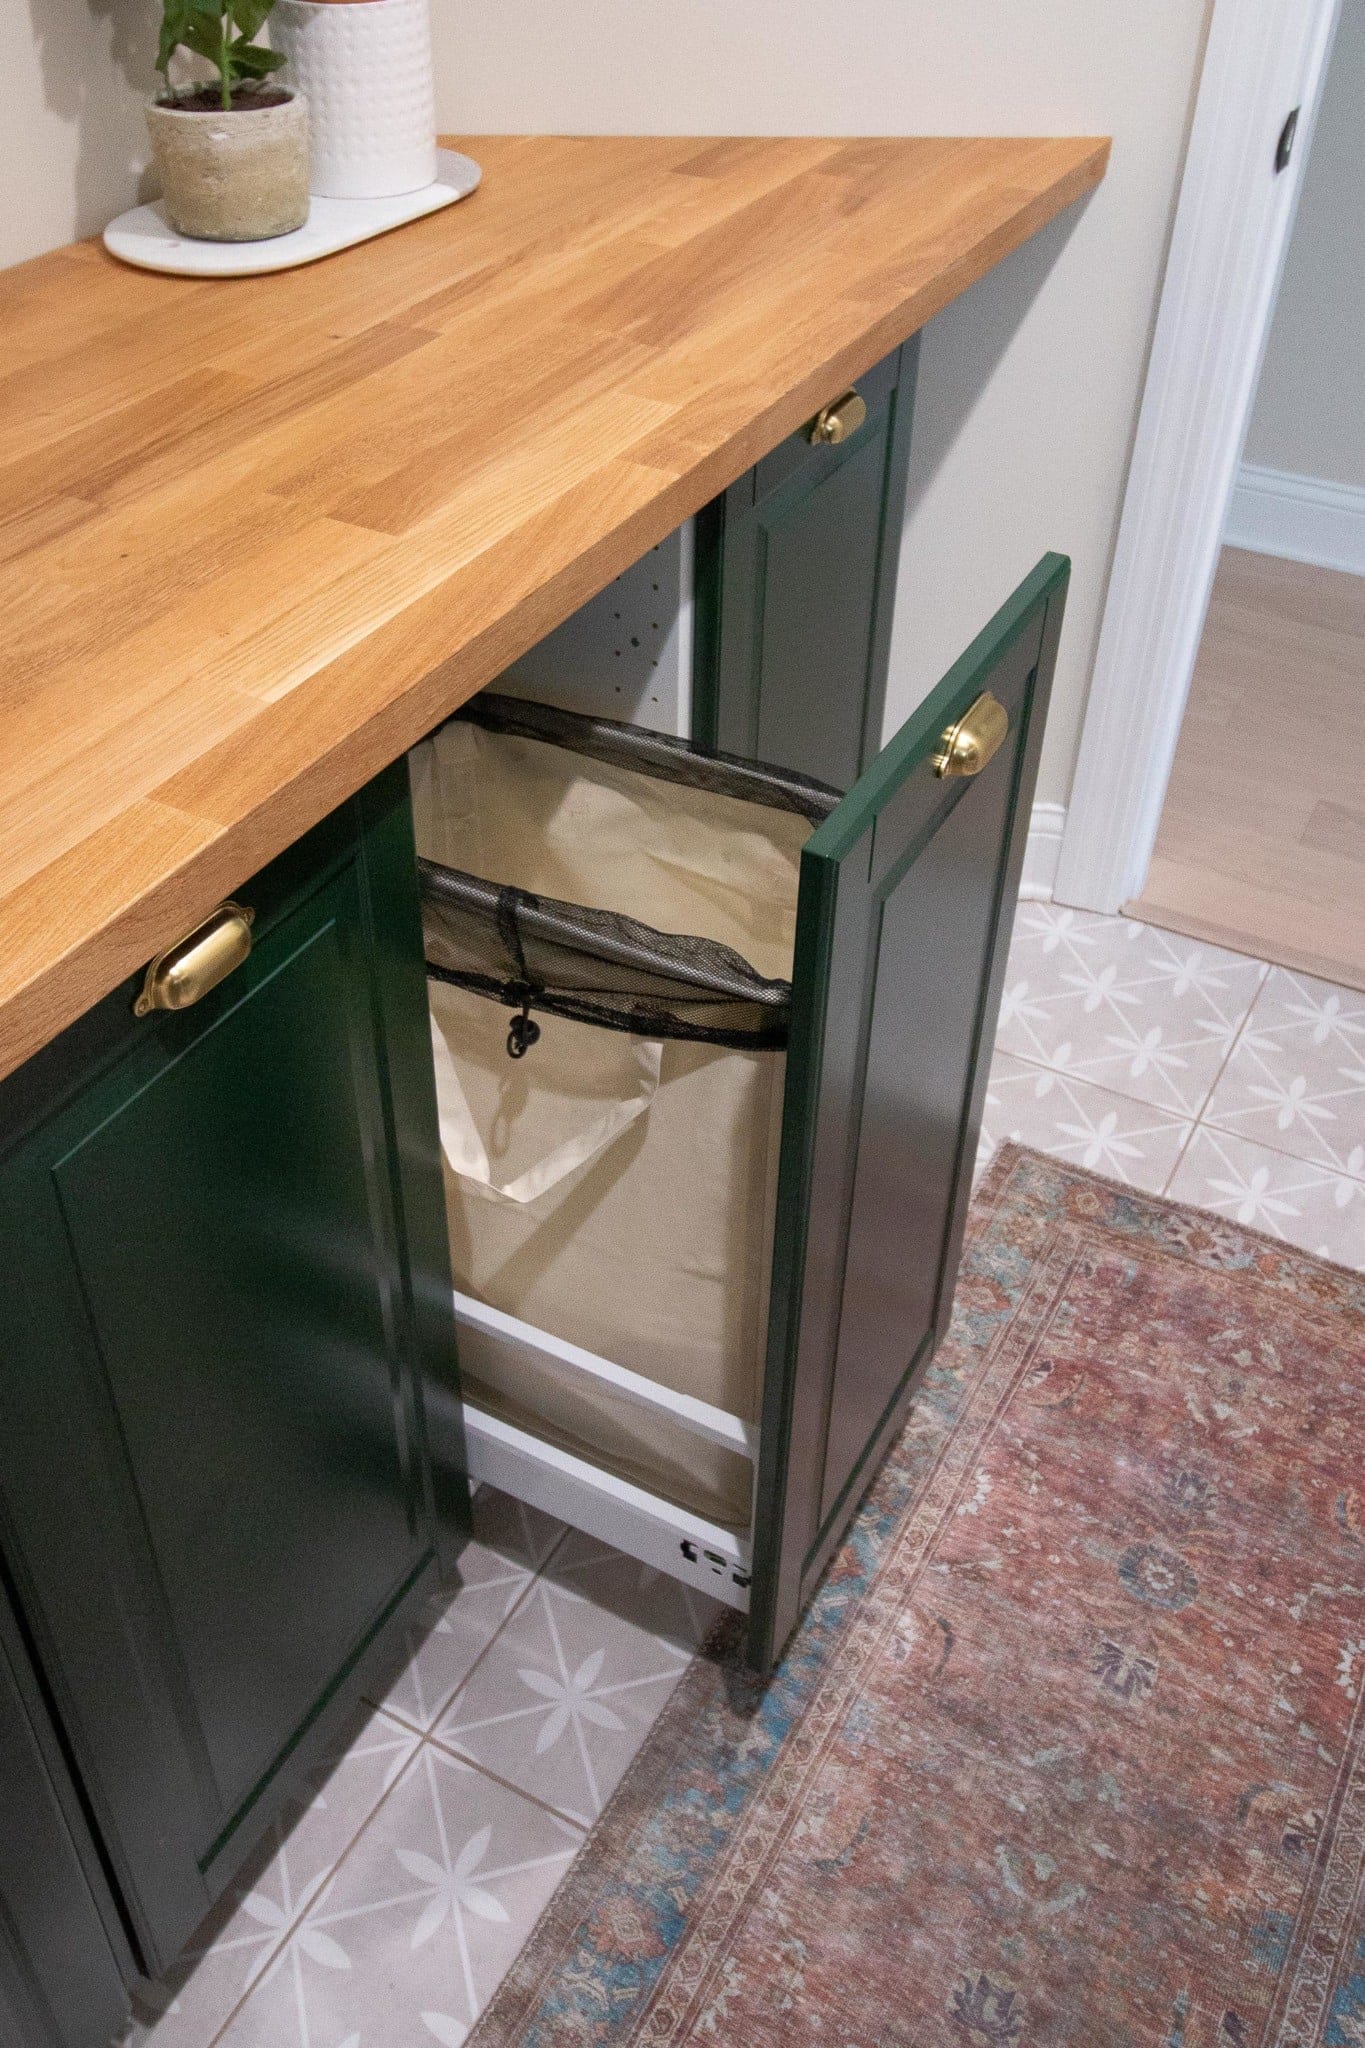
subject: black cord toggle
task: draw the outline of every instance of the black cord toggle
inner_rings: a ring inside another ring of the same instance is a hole
[[[512,1059],[521,1059],[529,1049],[537,1043],[541,1035],[540,1025],[530,1016],[529,997],[525,997],[520,1014],[511,1019],[507,1041],[507,1052]]]

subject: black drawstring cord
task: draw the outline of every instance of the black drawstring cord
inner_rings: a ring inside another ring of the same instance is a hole
[[[519,891],[506,885],[499,892],[497,915],[501,936],[514,958],[519,978],[505,990],[504,999],[513,1002],[520,1001],[520,1014],[511,1018],[507,1041],[508,1056],[514,1059],[521,1059],[541,1036],[540,1025],[530,1016],[530,1004],[533,991],[529,982],[517,915]]]

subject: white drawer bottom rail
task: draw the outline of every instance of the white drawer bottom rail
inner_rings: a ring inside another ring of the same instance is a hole
[[[741,1611],[748,1612],[751,1545],[748,1538],[710,1522],[466,1402],[464,1412],[470,1478],[488,1483],[662,1572],[696,1588]]]
[[[453,1297],[458,1328],[476,1333],[514,1355],[518,1349],[568,1375],[577,1375],[609,1387],[623,1400],[670,1419],[694,1435],[757,1461],[758,1429],[733,1414],[693,1396],[681,1393],[456,1290]]]

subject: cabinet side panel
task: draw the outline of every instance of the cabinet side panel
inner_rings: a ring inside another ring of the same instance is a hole
[[[0,1591],[0,2018],[7,2023],[3,2036],[7,2048],[86,2048],[112,2038],[125,2014],[126,2002],[120,1968],[109,1942],[25,1698],[23,1652]]]
[[[428,1473],[434,1524],[443,1567],[453,1566],[470,1528],[468,1466],[461,1408],[453,1294],[411,801],[406,761],[372,784],[361,800],[368,822],[363,844],[374,995],[383,1065],[395,1212],[412,1348],[412,1410],[422,1467]]]

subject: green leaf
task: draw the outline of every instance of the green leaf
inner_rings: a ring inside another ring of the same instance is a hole
[[[221,32],[218,20],[196,8],[188,21],[180,40],[184,47],[206,58],[218,69],[221,53]]]
[[[204,57],[217,68],[221,52],[219,35],[216,30],[206,26],[197,18],[188,28],[182,39],[183,46]]]
[[[163,17],[158,47],[157,68],[166,76],[172,54],[181,47],[206,59],[221,76],[225,69],[228,88],[242,81],[261,79],[283,66],[284,56],[252,41],[270,13],[275,0],[163,0]]]
[[[243,39],[249,42],[256,36],[272,10],[274,0],[229,0],[231,16]]]
[[[183,45],[192,14],[191,0],[164,0],[163,17],[158,48],[157,69],[165,75],[168,71],[169,61],[175,50]]]
[[[237,41],[232,45],[231,58],[233,69],[251,77],[262,77],[282,66],[286,60],[283,54],[258,45]]]

